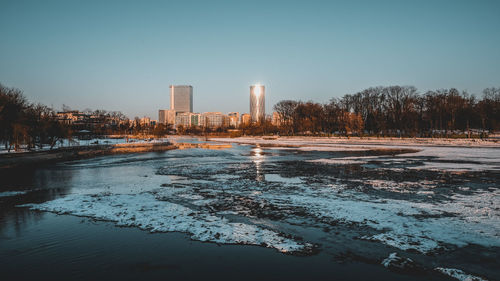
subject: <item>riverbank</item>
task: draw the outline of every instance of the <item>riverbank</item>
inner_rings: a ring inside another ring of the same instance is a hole
[[[201,142],[203,143],[180,142],[187,138],[197,138],[188,136],[173,136],[170,140],[163,139],[147,142],[120,143],[83,145],[56,148],[51,150],[32,151],[12,153],[0,153],[0,169],[29,166],[88,158],[97,156],[119,154],[153,152],[181,149],[199,148],[206,149],[224,149],[232,147],[230,143],[264,146],[264,147],[296,148],[302,150],[348,151],[353,150],[378,150],[387,148],[396,149],[404,149],[413,148],[419,150],[424,147],[443,147],[500,148],[500,142],[496,139],[487,139],[483,140],[473,139],[392,138],[326,137],[254,137],[250,136],[234,138],[215,137],[204,139],[220,144]]]
[[[0,154],[0,169],[11,168],[25,166],[34,166],[43,164],[74,160],[87,158],[104,155],[151,152],[165,151],[174,149],[178,146],[170,142],[155,142],[153,143],[129,143],[79,146],[67,147],[61,147],[56,149],[50,150],[29,152]]]

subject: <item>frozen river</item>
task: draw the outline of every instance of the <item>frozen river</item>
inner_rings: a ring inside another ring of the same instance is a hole
[[[51,254],[71,257],[69,267],[76,277],[89,278],[82,267],[95,259],[111,277],[131,278],[118,269],[126,259],[154,279],[157,272],[177,272],[172,276],[197,279],[201,276],[182,273],[188,265],[198,267],[210,264],[209,276],[223,278],[220,271],[231,265],[257,267],[246,278],[279,279],[331,278],[333,273],[352,280],[376,276],[381,280],[421,279],[447,280],[450,276],[462,280],[498,280],[500,264],[500,148],[485,148],[372,145],[313,145],[304,147],[234,144],[232,148],[221,150],[188,149],[156,153],[110,156],[69,162],[27,171],[3,172],[0,187],[0,265],[7,266],[13,276],[23,268],[32,268],[33,273],[47,274],[36,257]],[[151,260],[147,262],[134,261],[134,254],[118,245],[129,245],[143,249]],[[211,252],[223,257],[220,263],[214,263]],[[200,253],[196,263],[183,255],[195,255]],[[300,265],[315,270],[306,275]],[[273,272],[273,266],[284,272],[278,276]],[[158,259],[170,260],[166,267]],[[102,252],[103,248],[114,246],[110,251]],[[154,249],[171,249],[159,253]],[[236,254],[244,263],[234,260]],[[87,242],[95,247],[85,248]]]

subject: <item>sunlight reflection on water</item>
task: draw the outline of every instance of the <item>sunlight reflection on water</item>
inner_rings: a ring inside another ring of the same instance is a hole
[[[262,163],[265,159],[265,155],[263,154],[263,150],[259,147],[261,146],[257,146],[253,148],[252,149],[251,154],[251,158],[256,168],[256,181],[263,181],[265,180],[265,176],[263,172]]]

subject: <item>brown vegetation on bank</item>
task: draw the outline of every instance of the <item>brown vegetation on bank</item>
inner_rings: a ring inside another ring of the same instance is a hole
[[[0,169],[5,168],[11,168],[25,166],[35,166],[44,164],[88,158],[105,155],[135,153],[154,152],[165,151],[175,149],[178,147],[170,142],[159,142],[157,143],[130,143],[110,145],[75,146],[73,147],[64,147],[51,150],[26,152],[22,153],[12,153],[0,154]]]
[[[390,86],[369,88],[355,94],[348,94],[339,99],[335,98],[324,104],[289,100],[281,101],[274,106],[274,110],[279,114],[280,120],[279,130],[282,135],[319,134],[330,134],[334,132],[339,135],[348,135],[430,137],[484,137],[489,133],[500,130],[500,88],[488,88],[484,90],[482,100],[464,91],[460,92],[455,88],[432,91],[420,94],[414,86]]]

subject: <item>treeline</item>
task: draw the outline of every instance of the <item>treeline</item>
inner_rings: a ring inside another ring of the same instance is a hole
[[[23,144],[29,149],[37,147],[43,147],[44,144],[53,147],[58,141],[68,137],[70,135],[70,131],[68,127],[58,122],[56,112],[52,109],[44,105],[29,103],[20,90],[13,88],[7,88],[0,84],[0,143],[3,143],[6,149],[10,151],[13,148],[17,150]]]
[[[75,134],[77,137],[80,131],[87,131],[92,135],[97,136],[104,135],[128,133],[131,128],[130,124],[134,124],[134,122],[129,122],[129,120],[121,111],[109,111],[101,109],[96,110],[86,109],[81,112],[77,110],[72,111],[68,106],[63,105],[63,110],[60,114],[59,121],[67,124]],[[71,123],[67,123],[64,118],[67,112],[78,112],[74,115],[80,116],[75,120],[71,121]]]
[[[461,134],[467,136],[489,133],[500,130],[500,88],[488,88],[483,91],[482,99],[478,99],[464,91],[460,92],[456,89],[429,91],[421,95],[414,86],[390,86],[369,88],[354,94],[348,94],[340,98],[333,98],[326,104],[288,100],[281,101],[273,107],[279,116],[279,130],[281,134],[328,134],[335,133],[349,135],[360,135],[430,137],[450,136]]]
[[[48,146],[52,149],[58,142],[62,142],[65,139],[70,140],[74,138],[90,138],[104,135],[119,134],[133,134],[146,133],[153,130],[151,124],[141,125],[139,119],[133,122],[129,122],[128,118],[119,111],[93,110],[87,109],[78,114],[84,117],[70,123],[63,118],[53,109],[42,104],[36,103],[30,103],[19,89],[6,87],[0,84],[0,145],[3,145],[6,150],[18,150],[22,147],[24,149],[31,150]],[[63,105],[63,111],[68,112],[72,110],[68,107]]]
[[[273,107],[277,115],[259,124],[241,124],[237,130],[225,128],[178,127],[176,133],[202,135],[212,134],[257,135],[278,134],[285,135],[353,135],[431,137],[448,137],[459,136],[463,137],[482,136],[500,130],[500,88],[485,88],[480,99],[464,91],[460,92],[456,89],[429,91],[421,95],[414,86],[390,86],[369,88],[357,93],[331,99],[328,103],[322,103],[282,100]],[[41,104],[29,103],[19,89],[5,87],[0,84],[0,143],[8,150],[19,149],[22,144],[26,149],[43,148],[44,144],[53,147],[60,141],[84,135],[88,137],[117,134],[146,135],[154,135],[161,137],[167,134],[176,134],[175,129],[170,125],[157,124],[137,117],[132,121],[120,112],[100,110],[72,111],[66,106],[60,116],[53,109]],[[73,114],[75,120],[71,120],[64,112]]]

